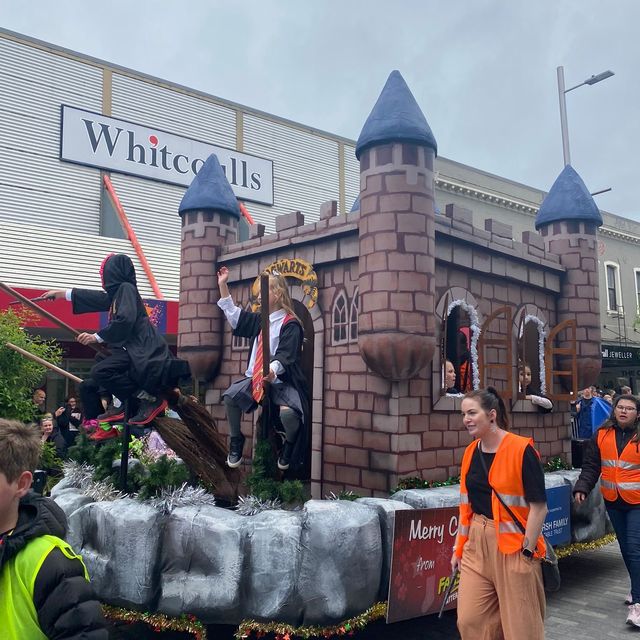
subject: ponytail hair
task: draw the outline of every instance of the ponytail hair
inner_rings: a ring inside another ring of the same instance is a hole
[[[505,430],[509,430],[509,422],[505,404],[503,400],[495,388],[490,386],[484,389],[479,389],[471,391],[465,395],[465,399],[472,399],[476,400],[484,411],[488,413],[492,410],[496,410],[496,421],[498,426]]]

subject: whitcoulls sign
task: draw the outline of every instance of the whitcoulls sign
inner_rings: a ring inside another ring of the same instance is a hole
[[[239,199],[273,205],[273,161],[234,151],[163,131],[66,105],[61,105],[61,131],[60,160],[81,164],[189,187],[193,179],[208,157],[215,153],[235,194]]]

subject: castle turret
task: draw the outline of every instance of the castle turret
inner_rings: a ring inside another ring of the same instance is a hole
[[[577,388],[581,389],[596,383],[601,367],[601,336],[597,244],[597,229],[604,223],[599,210],[583,181],[571,166],[567,165],[559,175],[542,204],[536,218],[535,225],[545,240],[546,250],[559,256],[561,265],[565,267],[566,273],[557,309],[557,324],[573,318],[577,324],[576,342],[578,374]],[[558,342],[557,348],[570,348],[571,342]]]
[[[356,147],[356,155],[360,162],[361,179],[359,237],[360,253],[358,341],[361,354],[368,366],[379,375],[392,380],[411,379],[431,361],[435,348],[435,266],[434,159],[437,152],[437,145],[428,123],[400,73],[392,71],[360,134]]]
[[[222,247],[237,241],[240,212],[236,198],[216,156],[212,154],[202,167],[185,193],[179,207],[182,223],[178,345],[179,355],[189,361],[194,377],[208,381],[216,374],[221,360],[223,328],[223,316],[217,305],[217,279],[215,268]]]

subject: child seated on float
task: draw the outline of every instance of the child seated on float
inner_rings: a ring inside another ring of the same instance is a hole
[[[32,426],[0,418],[0,637],[4,640],[33,640],[43,638],[83,638],[87,640],[107,640],[108,634],[100,606],[89,583],[87,571],[81,559],[63,539],[66,534],[66,517],[55,502],[30,491],[34,472],[39,460],[41,449],[41,435]]]
[[[309,395],[306,380],[300,364],[304,334],[302,324],[295,314],[284,276],[269,274],[269,352],[270,356],[269,373],[264,380],[269,381],[267,399],[273,407],[276,426],[283,426],[284,440],[277,463],[279,470],[298,469],[304,462],[306,451],[306,433],[308,429],[308,419]],[[231,435],[227,465],[232,468],[240,467],[245,439],[241,431],[241,414],[254,411],[264,397],[262,362],[261,317],[259,313],[247,312],[234,304],[228,289],[228,269],[222,266],[218,273],[218,282],[220,298],[217,304],[221,308],[233,330],[233,335],[253,339],[248,365],[244,377],[234,382],[223,394],[224,402]]]
[[[444,381],[445,393],[448,395],[461,395],[459,391],[456,387],[456,378],[457,376],[454,364],[449,360],[445,361],[444,377]]]

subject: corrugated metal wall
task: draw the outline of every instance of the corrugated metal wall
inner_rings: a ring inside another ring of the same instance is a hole
[[[353,204],[360,192],[360,167],[359,162],[356,158],[355,153],[355,145],[344,144],[345,187],[345,205],[347,214],[350,211]]]
[[[99,170],[59,161],[61,103],[102,113],[103,70],[98,63],[77,61],[70,56],[4,36],[0,38],[0,218],[5,246],[12,249],[0,252],[0,274],[13,284],[24,286],[99,286],[94,273],[106,251],[115,250],[133,254],[128,242],[99,236],[101,179]],[[247,202],[247,207],[256,221],[265,224],[269,233],[275,230],[275,216],[300,209],[308,222],[318,219],[320,205],[327,200],[339,200],[339,141],[298,127],[247,112],[243,114],[243,152],[274,160],[274,207]],[[236,108],[153,81],[113,69],[111,81],[111,116],[235,150],[236,146]],[[167,296],[177,296],[179,276],[180,218],[176,212],[185,188],[113,172],[111,179],[126,213]],[[348,211],[358,192],[358,165],[351,145],[345,144],[345,205]]]
[[[193,138],[200,141],[225,147],[235,149],[235,110],[196,96],[154,84],[150,82],[114,73],[112,95],[112,116],[132,121],[138,124],[161,129],[174,134]]]
[[[0,38],[0,106],[1,126],[0,145],[0,221],[21,222],[97,234],[99,229],[100,182],[98,170],[59,162],[59,142],[60,104],[67,103],[100,112],[101,104],[102,71],[95,66],[79,62],[8,39]]]
[[[99,268],[103,259],[109,252],[124,253],[130,256],[135,265],[140,293],[144,297],[155,298],[154,294],[131,244],[126,240],[84,234],[67,230],[63,235],[58,230],[29,225],[3,222],[0,250],[1,280],[13,286],[37,288],[65,288],[82,287],[99,289],[101,285],[99,274]],[[167,300],[177,300],[179,295],[180,247],[148,243],[144,245],[145,254],[163,294]]]
[[[204,99],[138,79],[114,73],[112,83],[112,116],[219,146],[235,148],[236,126],[236,115],[234,110]],[[161,243],[180,244],[181,236],[181,223],[178,214],[178,206],[185,191],[184,187],[113,173],[112,181],[127,215],[140,241]]]
[[[178,213],[178,207],[185,191],[183,187],[135,177],[113,173],[111,179],[128,219],[132,226],[140,242],[146,247],[146,243],[165,243],[179,246],[181,241],[181,220]]]
[[[274,207],[269,207],[253,203],[246,204],[255,221],[266,225],[268,233],[275,229],[275,215],[286,214],[296,210],[303,211],[306,223],[318,219],[320,205],[327,200],[339,200],[338,142],[300,129],[250,114],[244,114],[244,152],[272,159],[274,163]]]

